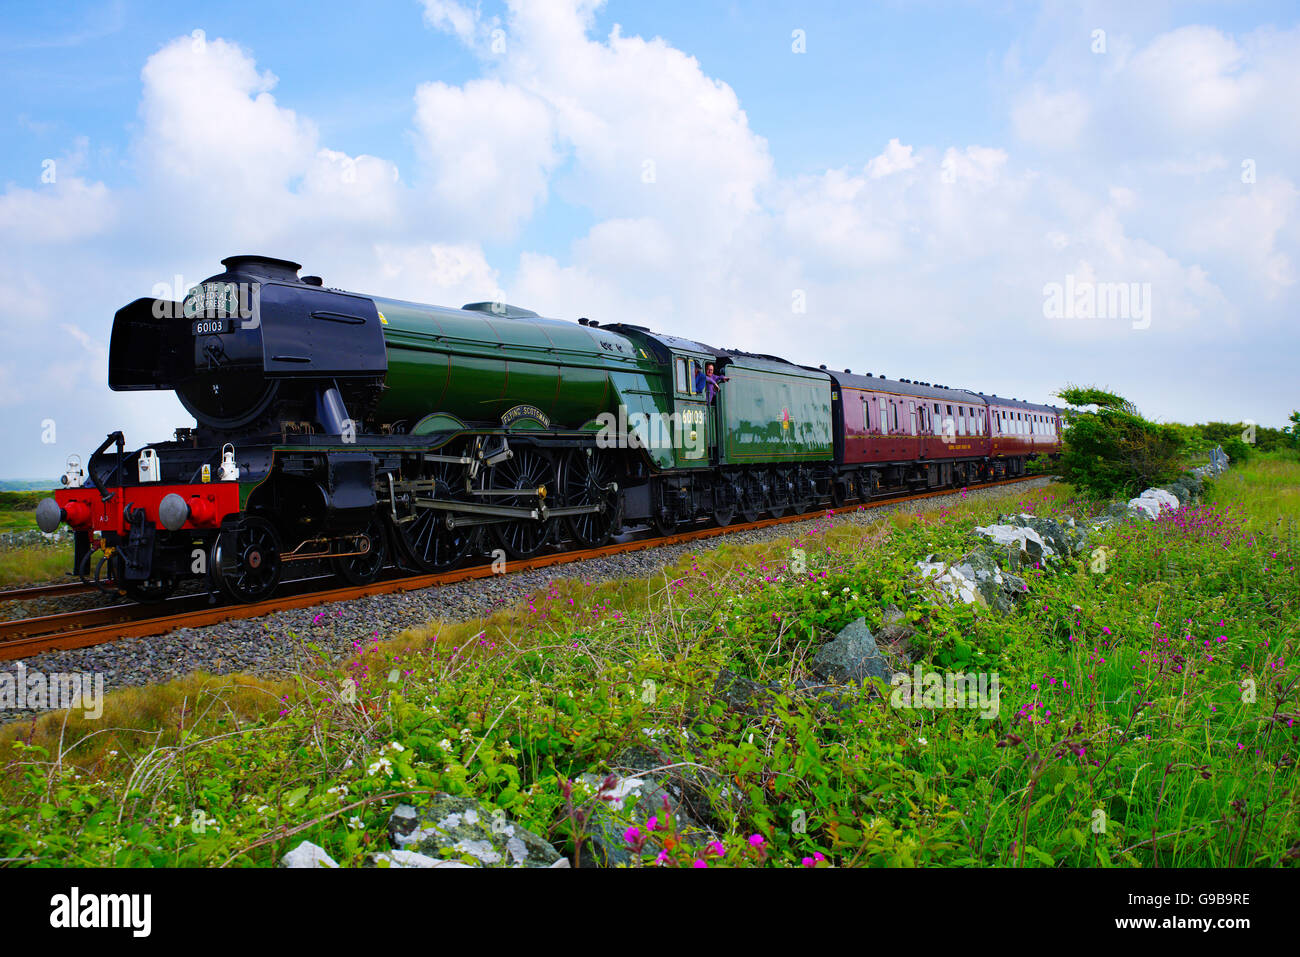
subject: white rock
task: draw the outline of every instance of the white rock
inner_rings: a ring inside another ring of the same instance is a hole
[[[639,800],[640,790],[645,783],[642,778],[634,777],[620,777],[609,795],[609,804],[616,810],[622,810],[627,797],[634,795]]]
[[[1151,499],[1134,498],[1129,501],[1129,507],[1137,509],[1147,520],[1153,520],[1159,515],[1159,503]]]
[[[373,854],[371,859],[377,862],[387,862],[391,868],[461,868],[472,869],[472,866],[456,860],[444,860],[415,852],[403,850],[393,850]]]
[[[428,838],[436,837],[443,833],[435,828],[418,828],[408,834],[398,834],[394,835],[394,842],[401,846],[420,842]]]
[[[454,846],[454,850],[460,853],[468,854],[487,864],[497,864],[501,859],[501,854],[495,850],[489,841],[483,840],[460,840]]]
[[[983,527],[975,527],[974,532],[989,539],[1000,546],[1008,546],[1014,544],[1023,549],[1026,541],[1033,541],[1041,548],[1043,555],[1051,555],[1055,554],[1051,546],[1044,541],[1037,531],[1033,528],[1000,524]]]
[[[291,868],[339,868],[337,864],[324,849],[310,842],[305,841],[282,856],[280,863],[282,867]]]
[[[977,583],[970,565],[965,565],[960,568],[952,568],[943,563],[917,562],[916,566],[921,570],[921,578],[926,579],[933,577],[936,585],[946,594],[968,604],[976,601],[977,591]]]
[[[521,865],[526,861],[528,855],[527,848],[523,841],[516,837],[512,836],[507,839],[506,851],[516,864]]]
[[[1176,511],[1180,505],[1175,495],[1165,490],[1154,488],[1148,488],[1142,492],[1140,496],[1129,501],[1129,506],[1140,510],[1150,519],[1154,520],[1164,510]]]

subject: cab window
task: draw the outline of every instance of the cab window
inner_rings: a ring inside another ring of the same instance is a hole
[[[677,358],[675,362],[676,376],[676,388],[678,392],[688,392],[687,373],[687,361],[683,358]]]

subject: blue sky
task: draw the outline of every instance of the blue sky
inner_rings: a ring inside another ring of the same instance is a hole
[[[56,475],[69,451],[88,452],[105,432],[125,424],[138,445],[187,422],[170,398],[108,395],[103,360],[113,310],[178,275],[197,282],[233,252],[259,252],[295,259],[346,288],[451,304],[496,294],[558,316],[606,315],[815,363],[825,361],[1045,400],[1066,382],[1096,382],[1132,396],[1147,413],[1168,420],[1247,419],[1278,426],[1300,401],[1295,392],[1298,123],[1300,40],[1295,4],[636,3],[565,0],[522,6],[449,0],[181,5],[125,1],[5,6],[0,34],[0,244],[0,437],[13,454],[0,469],[6,476]],[[1043,289],[1067,278],[1151,287],[1152,321],[1046,317]],[[39,442],[47,418],[60,423],[57,442]],[[792,51],[792,30],[803,30],[807,52]],[[41,181],[52,158],[58,181]]]

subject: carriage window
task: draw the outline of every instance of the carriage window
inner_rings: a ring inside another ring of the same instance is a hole
[[[909,402],[910,434],[914,435],[917,434],[917,417],[916,402]]]
[[[896,400],[891,400],[891,404],[893,411],[893,432],[901,432],[899,410],[899,404]]]
[[[959,405],[957,409],[956,430],[958,435],[966,435],[966,426],[964,408]]]
[[[879,413],[877,429],[880,434],[886,434],[888,430],[888,421],[887,400],[883,397],[878,398]]]
[[[871,426],[870,403],[867,397],[863,396],[862,398],[863,426],[864,431],[869,431]]]

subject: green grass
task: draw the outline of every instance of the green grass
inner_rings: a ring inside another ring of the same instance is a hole
[[[1293,529],[1300,520],[1300,464],[1294,457],[1274,454],[1269,455],[1261,454],[1239,467],[1235,467],[1216,481],[1216,499],[1223,504],[1241,509],[1248,526],[1255,530],[1285,534],[1286,529]]]
[[[70,546],[53,547],[36,545],[9,549],[0,549],[0,588],[48,581],[61,578],[71,569],[73,552]],[[35,510],[40,500],[50,495],[49,491],[0,491],[0,534],[36,530]]]
[[[36,529],[35,510],[41,500],[51,494],[47,491],[0,491],[0,532],[16,532]]]
[[[834,866],[1256,866],[1285,864],[1300,855],[1300,790],[1296,767],[1300,576],[1295,575],[1297,464],[1260,462],[1233,471],[1210,490],[1210,504],[1155,523],[1133,522],[1107,532],[1105,557],[1030,572],[1025,601],[1005,617],[980,606],[948,606],[917,584],[912,563],[930,552],[951,560],[970,547],[970,528],[1011,510],[1085,518],[1062,485],[859,526],[826,522],[797,540],[700,551],[648,578],[600,584],[566,581],[487,621],[432,626],[363,647],[345,664],[266,683],[199,677],[111,697],[103,720],[54,715],[0,729],[0,857],[63,865],[270,865],[301,840],[313,840],[347,865],[386,845],[384,825],[396,802],[432,790],[473,795],[561,845],[572,845],[572,804],[565,783],[586,771],[602,772],[628,745],[654,743],[707,772],[721,852],[704,852],[709,864],[799,866],[819,854]],[[1000,711],[991,721],[968,709],[910,709],[891,705],[889,688],[837,713],[826,700],[782,694],[759,715],[731,712],[711,692],[718,668],[788,685],[824,638],[860,615],[875,629],[890,603],[906,610],[913,652],[927,671],[991,672],[1000,681]],[[659,832],[647,845],[643,861],[689,866],[702,852]],[[342,681],[356,680],[355,702]]]
[[[73,565],[73,549],[69,546],[52,547],[39,545],[0,550],[0,587],[9,587],[64,579]]]

